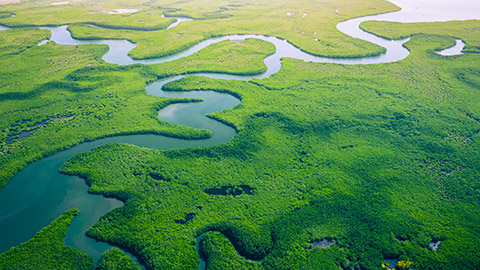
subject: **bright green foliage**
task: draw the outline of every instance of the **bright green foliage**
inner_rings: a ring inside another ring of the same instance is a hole
[[[220,232],[210,231],[201,236],[199,253],[206,258],[206,270],[223,269],[263,269],[262,265],[258,262],[250,261],[239,255],[229,240],[224,237]]]
[[[0,254],[0,269],[20,269],[24,270],[31,269],[93,269],[94,265],[94,261],[89,255],[71,247],[67,247],[63,246],[63,241],[68,227],[74,218],[80,212],[76,209],[69,209],[65,213],[35,235],[35,237],[17,247],[13,247],[5,253]]]
[[[127,256],[124,252],[117,248],[111,248],[103,253],[97,265],[96,270],[140,270],[141,268],[133,261],[131,257]]]
[[[166,89],[182,91],[209,89],[232,93],[243,100],[234,109],[210,115],[236,127],[239,133],[230,143],[207,148],[160,151],[121,144],[109,144],[76,156],[66,163],[62,172],[84,176],[94,193],[115,197],[125,201],[125,205],[110,212],[87,232],[91,237],[120,246],[134,253],[151,269],[197,269],[199,263],[195,245],[197,237],[202,236],[201,250],[210,268],[319,269],[357,268],[379,269],[384,258],[394,258],[412,263],[413,269],[480,269],[480,238],[477,231],[480,220],[480,109],[478,97],[480,87],[479,54],[444,57],[433,52],[452,45],[455,39],[441,35],[453,28],[473,52],[477,46],[476,21],[415,25],[415,34],[430,31],[439,35],[418,35],[405,44],[412,53],[407,59],[396,63],[352,66],[308,63],[284,58],[282,70],[270,78],[248,82],[189,77],[169,84]],[[189,102],[146,96],[144,83],[171,74],[202,71],[225,71],[249,74],[265,70],[260,60],[273,51],[262,42],[250,40],[244,43],[222,42],[184,60],[148,67],[137,65],[120,67],[103,63],[100,57],[106,50],[105,46],[60,46],[51,43],[40,47],[30,47],[45,34],[34,29],[1,31],[0,38],[11,43],[15,34],[22,36],[22,46],[0,57],[2,78],[0,88],[1,169],[0,186],[27,163],[84,141],[112,135],[149,132],[186,138],[206,138],[210,133],[159,122],[155,112],[174,102]],[[150,57],[179,51],[213,35],[240,33],[268,34],[286,38],[303,49],[319,54],[346,56],[374,54],[383,50],[370,44],[345,37],[335,29],[336,23],[346,18],[395,9],[385,1],[321,1],[308,11],[303,7],[312,5],[312,1],[253,1],[244,6],[211,0],[195,6],[191,1],[166,3],[158,9],[170,15],[187,15],[205,20],[183,23],[175,28],[159,31],[108,30],[80,25],[70,26],[78,37],[126,38],[139,43],[133,54],[137,57]],[[72,10],[81,7],[86,15],[93,8],[82,1],[56,6],[54,12],[43,0],[4,7],[3,17],[13,11],[17,16],[0,20],[11,25],[30,24],[62,24],[71,21]],[[80,16],[74,22],[93,22],[119,28],[162,28],[169,19],[142,25],[151,11],[158,8],[152,2],[124,1],[115,2],[105,1],[104,9],[143,7],[139,13],[124,15],[99,14]],[[67,263],[82,259],[76,266],[94,267],[89,258],[60,244],[69,221],[60,228],[48,227],[19,249],[42,241],[44,235],[55,234],[55,245],[2,254],[0,258],[23,256],[19,263],[29,259],[40,268],[49,268],[48,262],[35,256],[47,249],[46,257],[68,253]],[[253,188],[251,194],[229,195],[209,195],[205,190],[243,185]],[[118,261],[125,256],[114,249],[106,253],[101,263]],[[312,247],[311,242],[333,238],[337,243],[328,248]],[[30,137],[7,142],[10,135],[18,135],[24,131],[33,131]],[[438,251],[431,250],[429,242],[442,240]],[[404,26],[391,24],[392,32]],[[404,30],[399,36],[414,33]],[[378,10],[367,10],[377,4]],[[35,130],[35,124],[46,123]]]
[[[71,1],[67,4],[53,6],[47,5],[48,1],[27,2],[23,4],[5,6],[4,11],[15,13],[15,17],[0,19],[0,23],[10,26],[25,25],[61,25],[69,23],[91,23],[105,27],[99,28],[84,26],[70,26],[73,36],[86,39],[99,38],[129,39],[139,45],[131,52],[134,58],[149,58],[167,55],[184,50],[201,41],[211,37],[232,34],[260,34],[281,37],[304,50],[314,54],[337,57],[349,57],[381,54],[385,49],[368,42],[352,38],[338,31],[336,27],[337,23],[351,18],[397,10],[397,7],[389,2],[381,0],[330,0],[326,1],[296,0],[281,1],[275,0],[244,0],[238,2],[211,0],[182,1],[166,0],[159,2],[143,0],[126,1],[108,0],[100,4],[80,1]],[[171,16],[183,16],[196,18],[196,21],[184,22],[171,29],[152,31],[133,31],[140,29],[148,30],[163,29],[173,19],[160,17],[161,13]],[[102,11],[111,11],[115,9],[141,9],[137,12],[122,14],[114,14],[98,13]]]
[[[262,58],[274,52],[273,46],[263,41],[255,40],[248,40],[242,43],[228,41],[213,45],[189,57],[168,63],[159,64],[152,66],[117,66],[104,63],[100,56],[106,51],[107,47],[98,45],[64,46],[51,43],[26,50],[22,53],[0,56],[0,167],[0,187],[3,187],[16,172],[30,162],[85,141],[113,135],[139,133],[150,133],[187,138],[205,138],[210,136],[210,131],[172,125],[158,120],[157,111],[173,102],[185,102],[189,100],[176,100],[149,96],[144,89],[146,82],[170,75],[192,72],[227,72],[245,74],[260,73],[266,69]],[[31,28],[0,31],[0,38],[7,40],[14,40],[16,35],[24,38],[26,44],[38,44],[38,34],[43,32]],[[33,131],[29,137],[22,139],[17,139],[20,134],[28,131]]]
[[[5,6],[3,16],[0,14],[0,18],[6,18],[0,22],[4,25],[13,27],[30,25],[31,26],[56,25],[62,25],[72,23],[88,23],[103,27],[115,29],[157,30],[167,28],[175,19],[162,17],[162,10],[158,10],[155,6],[142,6],[147,1],[116,1],[103,1],[100,3],[80,3],[77,1],[61,1],[57,2],[47,1],[37,1]],[[17,15],[12,18],[12,14]]]
[[[0,45],[2,51],[8,52],[13,45],[18,48],[10,53],[2,54],[0,58],[1,65],[0,66],[0,101],[4,101],[10,99],[25,99],[39,93],[24,94],[28,92],[37,91],[40,86],[48,82],[61,79],[73,71],[81,67],[89,65],[97,65],[102,62],[101,57],[107,50],[107,46],[94,46],[90,45],[80,46],[63,46],[50,43],[42,46],[34,46],[50,34],[48,30],[40,30],[33,28],[24,28],[20,29],[11,29],[0,32],[0,38],[6,42]]]
[[[264,73],[267,69],[263,61],[265,57],[275,53],[275,46],[268,42],[256,39],[246,39],[245,42],[229,41],[224,41],[208,46],[208,49],[203,50],[185,59],[181,59],[152,66],[152,68],[159,77],[166,77],[172,75],[199,72],[223,73],[243,75],[252,75]]]
[[[335,245],[329,248],[315,248],[309,251],[305,260],[299,269],[312,270],[319,269],[328,270],[332,270],[339,269],[339,265],[345,269],[351,269],[353,263],[347,263],[346,253],[343,249],[337,248],[339,247]]]
[[[386,38],[393,39],[399,39],[408,37],[412,35],[428,34],[441,35],[446,33],[451,36],[456,38],[460,38],[467,44],[462,52],[479,53],[480,51],[480,20],[470,20],[468,21],[440,22],[422,23],[406,23],[384,22],[378,22],[368,21],[361,24],[361,28],[367,31]]]
[[[160,151],[119,144],[106,145],[76,156],[65,164],[63,171],[87,178],[93,192],[123,198],[126,205],[109,213],[87,233],[97,239],[118,244],[140,256],[151,269],[161,268],[177,269],[196,268],[198,263],[194,239],[207,231],[217,231],[227,238],[212,233],[203,251],[207,258],[226,258],[211,260],[211,264],[223,266],[226,262],[248,264],[232,254],[231,247],[224,242],[228,239],[240,255],[248,259],[263,259],[260,264],[267,269],[333,269],[353,266],[368,269],[378,269],[384,258],[410,259],[416,269],[448,268],[473,269],[480,267],[480,246],[477,229],[479,223],[480,151],[480,114],[477,83],[479,55],[471,54],[450,57],[440,56],[432,51],[452,43],[452,38],[437,36],[415,36],[406,45],[413,52],[406,60],[389,64],[349,66],[329,64],[315,64],[284,58],[282,70],[270,78],[251,82],[218,80],[199,77],[188,77],[165,86],[172,90],[210,89],[235,93],[243,101],[232,110],[216,113],[213,117],[236,126],[240,133],[230,143],[207,148]],[[205,189],[245,185],[254,188],[252,193],[237,196],[207,195]],[[311,242],[325,238],[337,240],[336,244],[327,249],[315,248],[310,250]],[[441,249],[432,252],[428,243],[434,240],[442,239]],[[175,223],[187,215],[193,215],[193,219],[185,224]],[[149,176],[152,172],[169,181],[155,180]],[[108,162],[108,167],[96,166]]]
[[[18,54],[28,49],[37,45],[41,41],[49,37],[50,34],[48,30],[46,30],[35,28],[20,28],[18,29],[9,29],[5,30],[0,36],[0,58],[9,55]]]
[[[8,18],[13,16],[11,15],[15,15],[13,13],[6,11],[0,11],[0,18]]]

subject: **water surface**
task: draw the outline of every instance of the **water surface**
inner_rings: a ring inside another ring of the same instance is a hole
[[[208,146],[228,142],[236,133],[234,129],[214,120],[207,118],[205,114],[234,107],[240,100],[226,94],[204,91],[197,91],[182,93],[161,91],[161,87],[166,83],[179,79],[185,76],[175,76],[147,85],[146,90],[149,95],[188,98],[203,98],[205,102],[170,105],[158,113],[159,119],[176,124],[212,130],[213,134],[211,138],[203,140],[184,140],[155,135],[139,135],[119,136],[101,139],[81,144],[28,165],[13,178],[0,194],[0,253],[29,239],[42,228],[46,226],[67,209],[74,207],[80,209],[80,215],[75,218],[68,230],[65,240],[65,244],[79,249],[91,255],[97,260],[103,251],[112,246],[105,243],[98,242],[85,236],[85,231],[107,212],[122,205],[120,201],[88,193],[84,180],[74,176],[68,176],[58,173],[63,163],[77,153],[88,151],[102,144],[117,142],[129,143],[148,148],[163,149]],[[416,1],[392,0],[404,9],[402,11],[353,19],[337,24],[338,29],[348,35],[365,40],[386,48],[386,53],[378,56],[348,59],[329,58],[314,56],[300,50],[285,40],[259,35],[230,35],[206,40],[185,51],[167,57],[147,60],[133,60],[127,54],[137,45],[125,40],[109,40],[85,41],[73,39],[65,26],[53,27],[42,27],[52,32],[50,40],[66,45],[97,44],[107,44],[110,49],[102,58],[107,62],[122,65],[138,63],[149,64],[172,61],[191,55],[212,44],[226,40],[243,40],[247,38],[255,38],[270,42],[276,46],[276,53],[263,59],[267,67],[267,72],[254,76],[243,76],[201,73],[196,75],[222,79],[249,80],[256,78],[266,78],[280,70],[282,56],[314,62],[324,62],[342,64],[372,64],[392,62],[402,60],[410,53],[402,46],[408,39],[392,41],[365,32],[358,27],[360,23],[368,20],[413,21],[421,19],[432,21],[457,18],[454,12],[450,13],[450,8],[443,7],[443,1],[427,1],[417,6]],[[434,10],[425,9],[426,3],[441,3],[438,7],[443,12],[427,15],[420,13]],[[462,19],[480,18],[480,13],[473,9]],[[179,23],[191,19],[180,18],[168,28],[173,27]],[[447,53],[458,53],[458,44]],[[0,30],[8,29],[0,25]],[[479,3],[472,3],[474,8]],[[39,43],[44,45],[48,40]]]
[[[446,56],[458,55],[463,54],[462,51],[466,44],[461,40],[460,39],[456,39],[456,45],[450,48],[437,52],[438,54]]]

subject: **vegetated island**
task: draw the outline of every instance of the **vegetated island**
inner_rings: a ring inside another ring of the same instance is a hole
[[[411,52],[408,58],[396,63],[362,66],[308,63],[284,58],[281,71],[270,78],[247,82],[188,77],[167,86],[172,90],[183,91],[206,89],[235,93],[243,99],[235,109],[216,113],[211,116],[237,127],[238,133],[231,143],[205,148],[160,151],[122,144],[108,144],[74,157],[61,169],[65,173],[86,177],[92,192],[124,199],[125,206],[108,213],[87,232],[89,236],[124,248],[134,253],[150,269],[198,268],[199,261],[195,243],[199,236],[199,252],[209,269],[323,269],[380,268],[384,259],[399,259],[398,267],[421,269],[479,269],[480,244],[478,240],[480,159],[479,54],[470,54],[448,57],[438,55],[433,51],[450,47],[457,37],[466,41],[468,51],[475,51],[478,20],[467,22],[444,22],[441,27],[421,23],[409,29],[407,24],[388,24],[389,29],[398,36],[416,34],[406,45]],[[151,67],[139,65],[120,67],[104,63],[100,58],[107,48],[98,45],[62,46],[53,44],[37,47],[37,43],[48,36],[48,32],[35,28],[20,28],[0,31],[2,71],[1,75],[2,187],[20,169],[30,162],[84,141],[117,134],[154,133],[191,139],[208,137],[208,132],[159,122],[155,112],[176,101],[146,96],[144,84],[164,76],[197,70],[225,72],[237,66],[236,73],[262,72],[262,58],[273,52],[259,40],[244,43],[226,42],[175,64],[159,64]],[[92,269],[95,265],[88,255],[62,245],[67,226],[78,212],[70,209],[29,241],[0,255],[1,268],[72,268]],[[97,267],[136,267],[119,249],[106,252]],[[29,3],[5,7],[18,16],[0,19],[20,24],[35,12],[45,15],[52,6],[22,11]],[[185,10],[172,12],[213,21],[230,20],[236,16],[219,16],[210,2],[200,11]],[[145,33],[129,29],[108,30],[122,38]],[[48,16],[39,24],[59,24],[70,18],[65,14],[62,21],[55,21],[56,16]],[[364,24],[365,30],[388,36],[375,28],[377,22]],[[336,241],[327,248],[312,246],[326,239]],[[58,6],[57,14],[63,13],[72,3]],[[228,11],[241,13],[243,7],[231,6]],[[416,28],[430,29],[427,35]],[[135,25],[127,17],[125,25]],[[241,61],[250,54],[252,61]],[[434,250],[430,243],[440,243]],[[101,37],[112,38],[103,31]],[[232,57],[219,60],[224,54]],[[363,8],[358,14],[368,14]]]

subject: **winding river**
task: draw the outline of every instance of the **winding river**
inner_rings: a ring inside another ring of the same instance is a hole
[[[108,143],[127,143],[149,148],[164,149],[209,146],[230,141],[236,134],[235,130],[217,121],[204,117],[209,113],[232,108],[241,101],[230,95],[208,91],[178,92],[163,92],[162,85],[179,79],[185,76],[175,76],[158,81],[146,86],[147,93],[154,96],[185,98],[202,98],[204,102],[171,105],[160,111],[158,115],[161,120],[173,123],[213,131],[212,137],[204,140],[184,140],[155,135],[132,135],[111,137],[81,144],[28,165],[14,177],[0,193],[0,253],[31,238],[42,228],[46,226],[66,210],[73,207],[80,209],[80,215],[74,219],[64,240],[65,245],[72,246],[93,256],[96,261],[104,251],[111,247],[109,244],[93,240],[85,235],[86,230],[108,211],[123,205],[121,201],[88,193],[88,187],[83,179],[73,176],[68,176],[58,173],[61,166],[75,154],[91,150],[95,147]],[[410,53],[402,46],[409,39],[399,40],[386,40],[360,30],[359,23],[368,20],[382,20],[403,11],[352,19],[338,24],[337,28],[347,35],[365,40],[386,48],[386,53],[375,57],[344,59],[319,57],[303,52],[284,39],[259,35],[231,35],[205,40],[183,52],[163,58],[144,60],[132,60],[127,53],[137,45],[125,40],[111,40],[85,41],[73,39],[66,26],[52,27],[42,27],[51,31],[51,40],[61,44],[70,45],[93,44],[106,44],[111,48],[102,58],[107,62],[120,65],[161,63],[175,60],[191,55],[212,44],[225,40],[243,40],[247,38],[255,38],[270,42],[276,46],[276,53],[263,59],[268,69],[265,73],[254,76],[241,76],[222,74],[195,74],[220,79],[250,80],[254,78],[267,78],[281,69],[281,57],[288,57],[313,62],[323,62],[343,64],[369,64],[393,62],[404,59]],[[460,53],[464,43],[457,39],[457,44],[451,51],[447,51],[448,55]],[[185,19],[180,18],[168,28],[172,28]],[[40,42],[39,46],[44,45],[47,41]],[[0,26],[1,31],[7,27]]]

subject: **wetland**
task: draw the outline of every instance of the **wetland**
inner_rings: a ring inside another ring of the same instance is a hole
[[[165,122],[163,130],[118,130],[77,141],[78,145],[45,157],[26,166],[14,176],[0,193],[1,216],[2,252],[29,239],[63,213],[72,208],[80,209],[66,231],[65,244],[88,254],[96,261],[113,245],[121,247],[132,259],[150,269],[199,265],[195,247],[190,240],[201,239],[199,254],[207,261],[199,263],[209,269],[222,268],[227,265],[278,269],[283,259],[275,255],[303,240],[305,249],[295,249],[298,254],[323,265],[359,266],[369,268],[380,264],[382,256],[406,259],[400,248],[405,237],[416,242],[415,233],[422,232],[426,238],[448,238],[450,231],[436,232],[421,226],[417,231],[391,225],[376,227],[380,235],[389,228],[397,233],[396,250],[381,246],[374,252],[355,245],[349,252],[346,248],[348,228],[339,229],[338,218],[331,224],[308,218],[296,225],[292,221],[314,213],[324,217],[330,215],[325,209],[334,208],[339,214],[351,208],[358,212],[363,205],[354,198],[351,206],[339,206],[339,200],[345,200],[341,183],[331,183],[317,173],[332,165],[320,163],[318,145],[301,143],[320,139],[340,143],[348,142],[333,124],[322,118],[313,121],[307,113],[316,107],[307,101],[309,95],[299,98],[305,87],[312,89],[310,82],[321,89],[350,88],[345,82],[360,82],[360,97],[374,88],[377,96],[389,98],[381,103],[388,107],[391,98],[410,99],[392,112],[395,125],[394,129],[402,133],[402,144],[414,148],[415,144],[408,139],[413,129],[421,137],[424,131],[407,120],[414,101],[427,97],[421,103],[439,109],[430,99],[444,101],[454,94],[459,96],[442,111],[449,117],[478,129],[475,106],[479,104],[467,96],[476,92],[459,93],[452,90],[423,88],[400,91],[402,74],[387,83],[385,76],[376,83],[369,77],[359,81],[357,68],[370,64],[399,62],[385,68],[394,72],[409,72],[404,66],[433,56],[419,52],[429,49],[428,44],[436,44],[432,49],[445,52],[449,47],[456,48],[453,53],[445,53],[455,61],[454,70],[463,74],[458,85],[470,80],[475,90],[476,71],[469,65],[477,60],[477,55],[467,55],[465,59],[455,58],[464,48],[460,40],[443,36],[416,36],[394,41],[381,38],[360,28],[362,22],[388,16],[383,14],[341,22],[337,27],[342,32],[383,47],[384,51],[373,56],[355,57],[323,57],[307,53],[284,39],[262,35],[226,35],[205,40],[183,51],[163,58],[142,60],[132,59],[129,54],[137,45],[127,40],[80,40],[73,38],[66,26],[40,28],[51,32],[47,42],[42,41],[39,32],[37,51],[60,45],[87,45],[97,56],[88,61],[105,61],[103,72],[109,72],[113,78],[123,71],[142,75],[136,88],[142,85],[149,96],[163,98],[168,102],[151,106],[147,111],[151,123]],[[447,167],[466,175],[457,179],[471,179],[474,175],[478,135],[465,126],[458,132],[450,120],[445,123],[451,131],[445,136],[448,146],[429,145],[427,138],[419,156],[431,166]],[[216,46],[257,46],[261,44],[263,51],[252,52],[257,57],[243,69],[231,70],[204,65],[183,74],[173,71],[189,59],[196,59],[210,49]],[[5,143],[20,145],[47,127],[50,121],[64,125],[71,118],[41,115],[27,131],[10,130]],[[140,238],[146,228],[155,228],[147,214],[136,215],[139,211],[165,216],[154,232],[170,231],[168,220],[185,228],[171,235],[185,240],[172,241],[169,234],[159,237],[157,243],[144,243]],[[65,78],[84,88],[87,94],[120,83],[101,75],[98,86],[89,86],[88,68],[79,68]],[[309,251],[307,238],[325,239],[321,237],[338,239],[338,244],[321,251]],[[453,186],[458,193],[459,187],[426,171],[443,196],[451,196]],[[438,163],[435,153],[469,144],[469,150]],[[122,231],[132,224],[124,220],[128,215],[148,227],[135,226],[125,239]],[[357,138],[349,147],[339,147],[340,151],[351,148],[361,157],[366,150],[357,150],[358,146],[370,148]],[[189,259],[173,262],[166,258],[173,255],[177,245]],[[195,23],[197,20],[178,20],[165,28],[173,30],[185,23]],[[346,120],[353,116],[339,111],[344,126],[355,127],[354,123]],[[257,198],[270,191],[265,200],[273,202],[280,199],[284,202],[268,206]],[[380,167],[372,157],[359,168]],[[158,259],[153,259],[152,254],[163,243],[167,243]],[[473,182],[465,187],[470,195],[477,192]],[[425,75],[416,79],[420,85],[428,85]],[[273,248],[271,241],[283,242],[287,246]],[[382,250],[376,261],[365,257]],[[288,262],[294,268],[303,268],[303,262]],[[343,177],[364,179],[361,175],[348,176],[348,165]],[[380,71],[374,65],[366,71],[372,75]],[[287,224],[281,229],[271,229],[269,224]],[[367,129],[363,131],[377,141],[379,137]],[[325,73],[316,82],[310,81],[319,72]],[[288,103],[288,98],[297,95],[298,103]],[[441,134],[446,133],[434,125],[426,125]],[[212,196],[221,195],[226,198],[207,198],[197,192]],[[109,45],[95,51],[90,45]],[[393,93],[382,89],[385,83],[391,86]],[[115,233],[109,232],[106,227],[114,223]],[[158,153],[151,149],[178,149]],[[428,260],[416,263],[427,265],[436,263]],[[5,95],[5,102],[14,102],[10,95]],[[294,181],[294,191],[288,187],[288,181]],[[380,221],[360,223],[367,227]],[[113,65],[133,65],[126,68],[118,68]],[[448,59],[432,57],[439,63]],[[192,199],[181,198],[188,193],[192,194]],[[170,211],[178,207],[184,208],[181,212]],[[418,194],[424,201],[433,199]],[[326,99],[337,100],[331,93]],[[368,174],[379,182],[381,177]],[[154,195],[156,188],[164,195]],[[118,102],[113,108],[125,106]],[[475,205],[470,199],[463,203]],[[127,133],[156,133],[135,135]],[[297,181],[304,176],[306,182]],[[328,85],[320,83],[325,78]],[[143,184],[133,179],[142,179]]]

